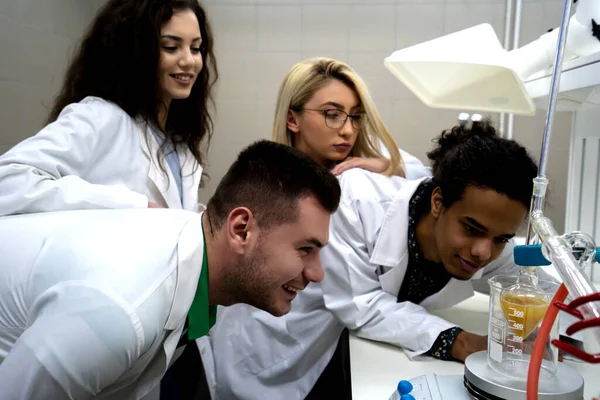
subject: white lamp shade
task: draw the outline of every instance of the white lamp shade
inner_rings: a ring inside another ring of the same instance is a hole
[[[508,56],[499,41],[492,27],[488,24],[482,24],[394,52],[384,60],[385,67],[390,71],[427,106],[435,108],[512,113],[522,115],[535,115],[535,106],[518,74],[508,66]]]

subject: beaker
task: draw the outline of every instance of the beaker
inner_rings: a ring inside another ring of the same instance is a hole
[[[530,358],[540,325],[554,294],[558,289],[560,285],[555,282],[540,280],[538,290],[520,294],[506,290],[517,283],[517,275],[498,275],[489,279],[490,293],[487,360],[490,367],[497,372],[514,379],[523,380],[527,379]],[[549,379],[555,376],[558,360],[558,349],[551,345],[550,341],[558,337],[558,317],[550,333],[543,358],[540,379]]]

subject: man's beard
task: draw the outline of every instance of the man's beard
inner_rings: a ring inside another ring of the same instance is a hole
[[[228,276],[224,281],[224,287],[223,289],[230,300],[230,304],[239,303],[245,303],[257,308],[278,316],[280,313],[276,307],[277,303],[274,297],[274,291],[277,285],[275,281],[271,276],[265,275],[265,268],[266,258],[263,251],[262,246],[259,246],[250,258],[241,261],[230,268]]]

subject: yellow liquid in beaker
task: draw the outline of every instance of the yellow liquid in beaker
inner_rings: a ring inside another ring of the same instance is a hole
[[[524,339],[528,337],[531,332],[539,325],[542,320],[549,305],[548,299],[527,295],[521,295],[513,293],[506,293],[502,295],[500,302],[503,312],[509,326],[515,335],[520,336]]]

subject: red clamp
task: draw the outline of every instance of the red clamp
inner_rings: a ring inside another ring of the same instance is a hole
[[[566,331],[567,335],[572,335],[575,333],[587,328],[600,326],[600,318],[585,319],[577,308],[578,307],[586,303],[593,301],[600,301],[600,293],[597,293],[581,297],[574,300],[567,305],[558,301],[554,303],[555,307],[572,315],[581,320],[568,327]],[[564,352],[570,354],[579,359],[593,364],[600,363],[600,353],[596,354],[590,354],[570,344],[554,338],[551,343]]]

